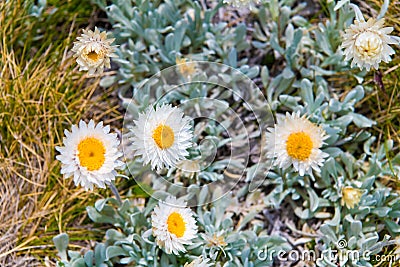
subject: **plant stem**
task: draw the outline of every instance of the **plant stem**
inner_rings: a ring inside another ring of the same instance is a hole
[[[118,201],[119,205],[123,204],[122,203],[122,201],[119,193],[117,189],[114,184],[114,182],[111,182],[109,185],[109,186],[111,190],[115,196],[117,201]]]

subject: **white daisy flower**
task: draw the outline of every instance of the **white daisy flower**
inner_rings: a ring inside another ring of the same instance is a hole
[[[145,164],[151,163],[152,169],[161,169],[165,166],[170,167],[175,167],[177,162],[185,158],[189,154],[186,150],[192,146],[191,140],[193,136],[191,129],[190,121],[179,108],[168,105],[157,106],[155,110],[151,105],[145,112],[140,114],[138,120],[134,121],[135,125],[131,130],[133,134],[132,140],[133,144],[133,149],[136,150],[135,155],[142,157]]]
[[[94,31],[84,29],[81,37],[77,37],[78,41],[74,43],[72,51],[75,52],[76,62],[79,64],[80,68],[79,70],[88,70],[88,74],[91,75],[95,74],[96,72],[100,74],[104,71],[104,67],[109,68],[111,67],[110,62],[110,57],[117,57],[117,55],[113,53],[115,50],[116,46],[111,46],[111,44],[116,39],[107,39],[107,32],[100,32],[96,26]]]
[[[174,197],[168,196],[165,202],[161,201],[155,208],[151,217],[153,234],[156,238],[156,241],[159,246],[164,248],[167,254],[173,254],[177,255],[181,252],[186,252],[184,245],[190,245],[197,234],[197,228],[196,221],[194,218],[194,214],[191,209],[186,207],[186,202],[182,200],[178,200]]]
[[[66,178],[73,176],[75,185],[81,185],[87,190],[92,190],[94,184],[101,188],[105,188],[105,185],[110,183],[115,179],[116,173],[115,168],[121,167],[123,163],[117,159],[123,154],[118,151],[119,141],[116,134],[110,134],[110,126],[103,126],[103,121],[96,125],[92,119],[88,124],[81,120],[78,127],[73,124],[71,132],[64,130],[65,136],[63,140],[64,147],[55,147],[61,153],[56,157],[62,164],[61,173]]]
[[[208,267],[212,265],[213,264],[208,263],[209,261],[209,259],[204,259],[202,258],[204,257],[200,256],[194,260],[189,264],[190,263],[185,263],[184,267]]]
[[[378,69],[380,62],[383,61],[387,63],[391,61],[391,55],[395,54],[394,49],[388,45],[393,44],[399,44],[399,38],[394,36],[388,35],[393,31],[393,27],[384,27],[385,20],[383,18],[378,20],[371,18],[366,22],[361,12],[357,6],[353,4],[350,5],[355,9],[356,17],[354,24],[350,25],[343,35],[343,42],[341,46],[344,50],[345,60],[347,61],[352,59],[351,66],[352,68],[356,65],[362,70],[364,67],[368,72],[371,68]]]
[[[301,117],[299,112],[291,114],[286,113],[286,117],[282,120],[275,124],[275,128],[269,128],[267,134],[267,156],[275,159],[275,165],[281,168],[287,168],[292,164],[294,168],[302,177],[306,173],[312,174],[312,169],[320,173],[320,168],[318,167],[323,166],[324,158],[328,157],[328,154],[321,151],[320,149],[324,142],[322,141],[328,138],[323,129],[317,126],[304,117],[306,116]]]
[[[223,2],[224,4],[228,4],[236,8],[247,8],[252,9],[254,8],[256,4],[261,4],[262,1],[260,0],[224,0]]]

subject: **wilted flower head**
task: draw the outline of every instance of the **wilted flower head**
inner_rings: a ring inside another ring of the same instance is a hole
[[[105,67],[110,69],[110,57],[117,57],[117,55],[113,53],[116,46],[111,46],[111,44],[116,39],[107,39],[107,32],[100,32],[96,26],[95,31],[87,30],[83,29],[83,34],[79,37],[77,37],[78,41],[74,43],[72,51],[75,52],[76,62],[79,64],[80,68],[79,70],[88,70],[88,74],[91,75],[97,73],[101,74]]]
[[[101,188],[105,188],[105,184],[109,183],[115,179],[116,173],[115,169],[123,165],[123,163],[117,159],[123,154],[118,151],[119,141],[116,134],[110,133],[110,126],[103,126],[102,121],[96,125],[92,119],[88,124],[81,120],[78,127],[73,124],[71,132],[65,130],[65,137],[63,140],[64,147],[55,147],[61,153],[56,157],[62,164],[61,173],[67,178],[72,176],[76,185],[81,185],[87,190],[92,190],[94,184]]]
[[[223,232],[218,232],[220,233],[216,233],[212,234],[212,236],[208,234],[203,234],[202,232],[201,237],[207,242],[207,246],[210,247],[223,247],[227,246],[227,244],[224,237]]]
[[[302,176],[306,173],[312,174],[312,169],[318,172],[328,154],[321,151],[320,149],[324,143],[323,141],[329,137],[322,128],[314,124],[304,117],[300,117],[300,112],[290,114],[288,112],[285,118],[277,123],[274,128],[269,128],[267,134],[267,156],[275,159],[275,165],[285,169],[292,165],[297,172]]]
[[[360,201],[363,194],[363,190],[351,187],[345,187],[343,188],[342,189],[342,198],[341,203],[344,207],[345,204],[347,208],[351,209],[358,205]]]
[[[176,58],[176,62],[179,71],[183,76],[188,77],[192,76],[196,71],[196,63],[186,59],[187,58]]]
[[[399,40],[397,37],[389,35],[393,30],[393,27],[384,27],[385,22],[384,18],[378,20],[370,17],[366,22],[361,12],[357,6],[353,4],[350,5],[355,9],[356,17],[354,24],[350,25],[348,29],[345,30],[343,37],[343,42],[341,46],[344,50],[345,60],[352,60],[351,67],[357,65],[362,71],[363,67],[369,71],[371,68],[378,69],[380,62],[383,61],[387,63],[391,61],[391,55],[395,54],[395,51],[388,45],[393,44],[399,44]]]

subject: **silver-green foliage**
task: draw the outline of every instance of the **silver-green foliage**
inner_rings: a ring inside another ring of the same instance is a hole
[[[190,55],[193,60],[206,60],[225,63],[240,70],[259,84],[272,111],[279,116],[286,112],[300,111],[312,121],[321,125],[329,136],[322,150],[330,155],[319,173],[302,177],[292,170],[270,169],[271,160],[266,160],[250,166],[237,166],[246,169],[248,182],[255,176],[264,176],[269,169],[264,185],[273,188],[263,199],[266,206],[276,208],[288,202],[298,219],[304,221],[315,219],[321,220],[317,241],[322,241],[322,246],[314,250],[324,250],[337,247],[337,243],[341,238],[348,241],[348,250],[379,252],[386,243],[385,235],[399,236],[400,202],[399,194],[382,183],[384,177],[398,177],[400,170],[400,154],[391,158],[392,141],[378,143],[368,130],[376,123],[358,112],[356,108],[369,89],[357,84],[361,83],[366,73],[350,69],[340,52],[341,32],[353,21],[354,15],[347,4],[334,12],[335,0],[328,3],[321,1],[326,15],[322,21],[312,20],[305,15],[306,5],[293,0],[268,0],[255,11],[254,30],[251,43],[246,41],[246,25],[240,24],[235,27],[228,27],[226,22],[214,22],[213,18],[222,5],[217,5],[213,10],[203,10],[198,1],[166,1],[162,2],[113,0],[111,5],[107,6],[106,1],[96,0],[97,4],[105,10],[113,26],[113,33],[118,39],[118,75],[103,79],[102,83],[105,87],[117,81],[122,87],[120,94],[129,119],[133,118],[171,89],[168,85],[158,86],[157,78],[148,79],[154,74],[167,67],[174,65],[177,57]],[[106,232],[106,241],[97,245],[94,252],[89,251],[84,256],[68,251],[69,261],[66,256],[66,236],[62,235],[55,239],[62,260],[58,265],[77,266],[111,266],[115,263],[137,262],[138,266],[153,265],[157,262],[163,266],[181,266],[193,256],[208,255],[228,266],[269,266],[273,263],[257,259],[257,252],[264,247],[286,250],[290,248],[282,238],[268,236],[263,225],[249,227],[249,223],[237,227],[231,215],[223,212],[228,203],[237,197],[228,195],[204,208],[197,208],[197,221],[202,233],[186,255],[181,257],[163,254],[155,244],[153,238],[143,234],[150,228],[149,215],[156,202],[151,199],[142,212],[127,200],[121,206],[111,199],[98,201],[94,207],[88,207],[89,216],[95,222],[115,225]],[[167,96],[163,101],[181,104],[188,100],[216,95],[219,90],[211,86],[190,85],[183,90]],[[351,186],[363,190],[363,195],[357,208],[350,209],[340,204],[343,186]],[[224,161],[215,163],[199,174],[200,182],[220,180],[220,172],[225,166]],[[252,98],[257,90],[241,93],[240,88],[234,88],[259,114],[267,109],[260,98]],[[238,53],[250,49],[254,55],[262,55],[274,64],[266,65],[260,62],[252,67],[246,66],[250,59],[238,57]],[[223,250],[207,247],[204,237],[220,233],[224,235],[227,245]],[[200,203],[205,203],[205,198],[217,199],[212,196],[219,191],[205,192],[193,185],[187,191],[187,198],[196,196]],[[220,79],[229,80],[228,84],[235,87],[234,74],[221,72],[216,75],[199,74],[198,78],[208,82]],[[219,144],[224,142],[221,129],[210,124],[206,134]],[[346,93],[341,90],[340,85],[332,82],[343,76],[348,80],[354,79],[354,88]],[[128,163],[135,176],[143,174],[140,160],[136,159]],[[349,266],[372,266],[367,259],[352,262],[346,259],[342,264]],[[232,105],[228,99],[233,97],[232,92],[228,92],[219,107],[222,111]],[[317,266],[336,266],[328,261],[319,261]],[[133,90],[133,98],[125,98],[126,93]],[[266,115],[264,125],[271,125],[270,121]],[[254,218],[255,213],[246,218],[247,222]],[[193,18],[189,15],[188,10],[194,10]],[[191,157],[196,158],[196,151],[192,151]],[[200,101],[197,105],[207,105]],[[153,90],[154,84],[159,89]]]
[[[289,7],[296,1],[269,1],[258,13],[260,21],[256,26],[254,46],[274,54],[275,60],[284,60],[285,66],[279,74],[272,77],[266,67],[262,68],[261,79],[266,90],[266,96],[273,110],[278,112],[297,111],[307,115],[311,121],[321,125],[329,136],[322,150],[330,155],[322,168],[321,174],[302,177],[291,171],[274,168],[269,173],[265,185],[275,185],[274,189],[264,200],[268,206],[278,207],[290,198],[290,203],[298,205],[293,207],[296,215],[303,220],[318,218],[323,222],[319,230],[324,244],[322,250],[337,247],[337,240],[344,239],[348,241],[348,248],[360,252],[369,251],[373,254],[380,252],[385,243],[382,235],[388,234],[395,238],[400,234],[399,219],[400,198],[398,193],[381,183],[384,177],[398,177],[400,170],[400,155],[390,158],[390,152],[393,147],[393,141],[388,141],[375,145],[376,137],[371,135],[367,129],[376,123],[357,112],[355,106],[364,98],[365,90],[361,85],[356,85],[353,90],[340,95],[340,90],[335,89],[329,79],[339,75],[352,75],[358,82],[366,74],[350,70],[347,63],[343,61],[339,46],[341,42],[340,33],[353,19],[353,14],[347,5],[337,12],[334,11],[335,2],[326,5],[328,16],[324,23],[312,24],[305,18],[299,15],[299,10],[306,7],[301,5],[293,9]],[[349,209],[341,205],[341,189],[344,185],[364,190],[361,201],[357,208]],[[347,266],[372,266],[368,260],[363,259],[352,261],[348,259],[340,263]],[[336,266],[328,260],[318,262],[318,266]]]
[[[178,256],[165,254],[157,245],[151,233],[150,215],[158,200],[150,199],[144,209],[140,209],[127,199],[121,204],[112,198],[98,200],[94,207],[87,207],[89,217],[96,223],[110,225],[110,229],[106,230],[104,243],[97,243],[94,251],[90,250],[83,255],[77,252],[67,250],[69,240],[67,234],[60,234],[53,239],[61,259],[56,266],[81,267],[98,267],[113,266],[120,264],[131,266],[160,266],[164,267],[181,266],[190,261],[198,255],[204,255],[214,262],[218,262],[224,266],[264,266],[271,264],[272,255],[268,255],[268,261],[260,260],[258,256],[260,250],[267,249],[273,251],[288,250],[289,246],[284,239],[278,236],[268,236],[261,224],[250,229],[245,230],[247,224],[256,214],[248,214],[239,225],[232,218],[233,214],[225,211],[232,202],[232,198],[229,194],[221,197],[210,205],[202,205],[197,208],[197,224],[199,228],[199,235],[188,249],[188,253]],[[206,188],[201,189],[193,185],[191,189],[190,200],[194,197],[198,199],[200,204],[205,202],[209,195]],[[222,237],[224,244],[214,244],[208,240],[215,236]],[[153,196],[159,198],[165,197],[168,193],[164,191],[156,191]],[[169,188],[173,191],[177,189]]]
[[[119,64],[118,75],[103,81],[103,85],[106,86],[116,81],[121,84],[135,88],[138,83],[165,68],[174,65],[177,58],[186,57],[196,60],[201,60],[224,63],[234,67],[241,66],[247,64],[247,59],[238,60],[237,54],[251,46],[246,40],[246,27],[243,23],[236,27],[228,27],[228,22],[214,22],[213,19],[216,13],[222,5],[221,3],[212,9],[203,10],[199,2],[187,0],[172,1],[128,0],[113,0],[111,5],[107,5],[105,0],[93,0],[97,5],[106,11],[108,17],[114,28],[113,33],[121,45],[116,52],[120,58],[114,60]]]

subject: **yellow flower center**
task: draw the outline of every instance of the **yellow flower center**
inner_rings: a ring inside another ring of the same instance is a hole
[[[359,54],[365,57],[369,58],[374,57],[378,55],[382,52],[383,48],[382,40],[378,34],[371,32],[364,32],[358,36],[355,42],[355,46]]]
[[[302,161],[308,159],[311,153],[313,147],[313,143],[309,135],[303,132],[298,132],[290,134],[286,142],[286,149],[289,156],[298,160]]]
[[[99,54],[98,54],[94,51],[92,51],[88,53],[87,56],[90,60],[97,61],[99,58],[100,57]]]
[[[80,141],[77,148],[79,161],[81,166],[86,167],[89,171],[93,171],[98,170],[102,167],[105,160],[105,154],[106,150],[103,142],[98,139],[94,137],[89,137]]]
[[[174,212],[170,214],[167,220],[168,230],[170,233],[174,234],[179,238],[183,236],[185,232],[186,228],[186,224],[181,215],[182,214],[176,213],[178,212]]]
[[[159,148],[163,149],[167,149],[171,147],[173,145],[175,138],[173,130],[169,126],[162,124],[161,124],[157,126],[157,127],[153,132],[152,138],[156,143]]]

